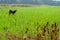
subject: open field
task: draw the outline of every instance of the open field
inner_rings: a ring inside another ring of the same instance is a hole
[[[0,34],[3,35],[3,34],[8,32],[9,34],[16,35],[20,37],[22,37],[22,35],[26,35],[25,32],[28,27],[29,31],[28,29],[29,34],[32,38],[36,36],[37,34],[42,32],[41,29],[48,21],[50,26],[49,27],[55,22],[57,23],[57,26],[59,29],[58,35],[60,35],[60,6],[41,6],[39,7],[1,7],[0,10]],[[14,10],[18,10],[17,11],[14,15],[11,15],[13,14],[9,15],[9,11],[10,9]],[[4,36],[2,36],[1,40],[6,40],[8,39]],[[39,32],[36,31],[36,27],[39,25],[40,25],[39,28]]]

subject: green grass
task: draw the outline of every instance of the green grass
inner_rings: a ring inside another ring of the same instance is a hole
[[[36,29],[37,21],[41,26],[42,28],[44,24],[45,26],[46,22],[50,22],[50,26],[53,22],[57,22],[58,27],[60,30],[60,6],[42,6],[38,7],[18,7],[14,8],[16,7],[12,8],[8,7],[4,8],[6,7],[1,7],[0,12],[0,32],[1,34],[7,31],[3,29],[5,27],[9,28],[6,30],[10,32],[9,33],[13,34],[14,35],[18,34],[18,35],[22,36],[20,35],[25,34],[26,29],[27,25],[29,28],[29,32],[31,36],[32,34],[32,36],[36,34],[37,34]],[[8,11],[10,10],[11,9],[15,10],[16,8],[17,12],[16,11],[15,15],[9,15]],[[2,39],[1,40],[5,40],[7,38],[2,37]],[[41,33],[41,28],[39,29],[40,31]],[[58,32],[60,33],[60,31]],[[28,22],[28,25],[27,24]],[[3,38],[4,38],[5,39],[3,39]],[[59,34],[59,35],[60,35],[60,34]]]

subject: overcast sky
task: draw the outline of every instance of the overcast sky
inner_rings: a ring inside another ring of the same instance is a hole
[[[60,0],[52,0],[55,1],[60,1]],[[15,0],[18,1],[23,1],[21,0]],[[36,0],[31,0],[34,1]],[[0,0],[1,2],[2,0]],[[12,0],[8,0],[10,1]],[[6,0],[3,0],[4,1]],[[41,0],[39,0],[39,1],[40,1]]]
[[[56,1],[60,1],[60,0],[53,0]]]

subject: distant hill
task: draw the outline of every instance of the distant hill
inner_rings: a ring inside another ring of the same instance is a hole
[[[49,5],[60,5],[60,1],[56,1],[50,0],[0,0],[0,4],[29,4],[40,5],[44,4]]]

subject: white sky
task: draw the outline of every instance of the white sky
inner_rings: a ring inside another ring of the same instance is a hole
[[[55,1],[60,1],[60,0],[52,0]]]

